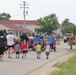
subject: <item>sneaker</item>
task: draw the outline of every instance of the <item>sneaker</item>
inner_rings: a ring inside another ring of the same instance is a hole
[[[38,60],[38,55],[37,58]]]
[[[56,49],[54,47],[54,52],[56,52]]]
[[[4,60],[0,59],[1,62]]]
[[[9,55],[8,58],[12,59],[11,55],[10,57]]]
[[[49,57],[45,58],[48,59],[48,58]]]
[[[9,58],[12,59],[12,57]]]
[[[7,57],[10,58],[10,56]]]
[[[23,59],[23,56],[22,57]]]

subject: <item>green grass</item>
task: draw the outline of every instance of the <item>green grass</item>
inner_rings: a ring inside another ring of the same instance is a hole
[[[76,55],[72,57],[68,60],[69,61],[64,63],[58,64],[60,63],[53,65],[56,67],[60,68],[60,71],[56,71],[49,75],[76,75]]]

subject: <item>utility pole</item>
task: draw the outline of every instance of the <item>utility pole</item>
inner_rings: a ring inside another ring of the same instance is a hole
[[[26,27],[25,19],[26,15],[24,14],[29,14],[26,12],[29,12],[24,10],[30,8],[25,6],[30,4],[25,4],[28,2],[23,1],[23,4],[20,4],[20,8],[23,8],[23,12],[24,20],[24,26],[23,24],[24,31],[25,33],[25,25]]]

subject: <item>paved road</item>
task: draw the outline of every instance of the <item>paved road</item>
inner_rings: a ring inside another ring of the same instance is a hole
[[[68,45],[63,43],[62,41],[61,44],[62,45],[57,45],[57,52],[54,52],[52,49],[50,53],[50,58],[48,59],[46,59],[45,52],[42,52],[41,59],[36,59],[36,53],[33,51],[29,51],[27,54],[27,59],[23,59],[21,58],[17,59],[15,58],[15,54],[13,54],[13,58],[12,59],[8,59],[7,57],[7,53],[6,55],[5,53],[4,60],[3,62],[0,62],[0,75],[26,75],[35,70],[41,67],[42,67],[46,66],[45,67],[49,66],[49,63],[51,63],[50,66],[51,66],[56,62],[52,62],[52,61],[61,56],[69,52],[70,51],[72,50],[69,50],[69,46]]]

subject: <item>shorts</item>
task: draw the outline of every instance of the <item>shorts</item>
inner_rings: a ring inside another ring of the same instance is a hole
[[[49,52],[46,52],[46,55],[49,55]]]
[[[14,45],[8,45],[8,48],[10,48],[10,47],[14,48]]]
[[[35,46],[37,45],[36,43]]]
[[[0,54],[4,55],[5,47],[0,47]]]
[[[37,54],[41,54],[41,51],[38,51]]]
[[[16,54],[20,54],[20,52],[16,52]]]
[[[23,53],[27,53],[29,51],[25,50],[23,51],[21,52]]]

